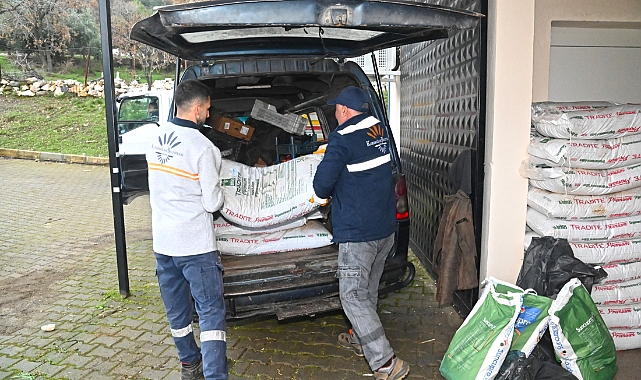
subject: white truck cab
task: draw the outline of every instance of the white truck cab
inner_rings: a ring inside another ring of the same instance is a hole
[[[149,144],[149,139],[155,128],[159,127],[159,122],[168,120],[172,105],[173,91],[169,90],[154,89],[150,90],[128,92],[117,97],[117,126],[119,138],[119,154],[123,155],[144,154]]]

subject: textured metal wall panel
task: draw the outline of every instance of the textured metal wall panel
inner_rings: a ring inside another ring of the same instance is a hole
[[[481,58],[481,24],[476,29],[456,32],[445,40],[410,45],[400,48],[401,72],[401,158],[408,181],[411,224],[410,240],[415,253],[430,270],[433,247],[446,195],[450,193],[449,167],[463,149],[472,149],[475,156],[479,129]],[[442,0],[425,2],[444,6],[481,12],[481,0]]]

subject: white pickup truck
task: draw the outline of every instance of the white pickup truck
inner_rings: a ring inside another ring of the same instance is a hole
[[[117,124],[119,139],[119,155],[125,155],[144,154],[149,143],[149,139],[154,129],[158,127],[160,121],[164,121],[168,120],[172,104],[173,94],[172,90],[151,89],[151,90],[128,92],[117,97]]]

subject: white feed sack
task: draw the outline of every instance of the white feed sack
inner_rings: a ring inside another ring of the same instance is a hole
[[[638,279],[615,284],[597,284],[593,286],[591,296],[595,304],[600,305],[627,305],[641,302],[641,279]]]
[[[614,341],[615,347],[617,351],[634,349],[641,348],[641,329],[626,329],[624,330],[610,330],[611,335]]]
[[[582,111],[606,108],[612,106],[621,105],[618,103],[607,101],[586,101],[564,102],[557,102],[547,101],[545,102],[534,102],[531,106],[531,117],[533,118],[541,115],[547,112],[555,112]]]
[[[224,254],[240,256],[274,253],[316,248],[327,246],[332,244],[332,234],[317,221],[309,221],[305,226],[299,227],[293,229],[254,235],[223,235],[217,236],[217,245],[220,252]]]
[[[223,160],[220,178],[225,200],[221,212],[225,218],[232,223],[248,227],[263,227],[281,223],[298,218],[316,209],[327,201],[314,195],[312,182],[318,165],[322,159],[322,155],[314,154],[300,157],[277,165],[265,167],[252,167],[228,160]]]
[[[634,329],[641,328],[641,304],[631,304],[629,305],[619,305],[597,306],[597,308],[604,321],[609,329]]]
[[[562,139],[604,139],[621,137],[641,133],[641,105],[613,105],[613,106],[596,109],[576,110],[569,110],[547,109],[536,113],[532,118],[532,123],[538,132],[544,136]]]
[[[547,217],[551,219],[580,220],[607,219],[613,219],[641,215],[641,186],[630,190],[604,195],[578,195],[555,193],[533,187],[529,187],[527,204]]]
[[[604,242],[609,241],[637,239],[641,237],[641,216],[622,218],[610,220],[574,221],[555,219],[550,219],[529,206],[525,217],[527,224],[536,234],[543,236],[549,236],[566,239],[570,242]]]
[[[561,166],[586,169],[607,169],[641,163],[641,134],[636,134],[623,137],[604,140],[577,140],[556,139],[545,137],[537,137],[532,139],[528,149],[532,165],[554,167]]]
[[[641,240],[619,240],[617,241],[595,242],[586,243],[570,242],[570,245],[576,258],[586,263],[596,265],[601,265],[611,263],[623,263],[641,261]],[[535,233],[526,233],[524,244],[525,251],[529,247],[532,238],[542,236]]]
[[[602,267],[608,275],[608,276],[604,281],[605,284],[624,282],[641,278],[641,262],[631,262],[629,263],[613,263],[602,265]]]
[[[307,223],[307,217],[301,217],[293,220],[278,224],[265,227],[246,227],[233,224],[221,217],[214,220],[214,228],[217,236],[224,235],[247,235],[271,233],[303,226]]]
[[[611,169],[602,170],[578,169],[562,167],[544,168],[536,167],[525,161],[521,167],[521,175],[529,179],[529,183],[535,187],[552,192],[565,194],[580,195],[597,195],[610,194],[636,188],[641,186],[641,164]]]

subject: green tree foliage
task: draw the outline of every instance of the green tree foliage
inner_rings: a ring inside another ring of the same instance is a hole
[[[11,54],[13,63],[25,71],[31,71],[36,65],[49,72],[64,65],[74,57],[80,55],[85,56],[90,51],[92,56],[99,57],[101,50],[98,4],[98,0],[0,0],[0,50],[6,50]],[[114,58],[117,63],[129,65],[131,74],[135,75],[140,70],[149,82],[153,71],[166,68],[174,62],[173,58],[167,54],[129,39],[129,33],[134,23],[152,14],[153,7],[185,2],[181,0],[111,0],[112,44],[116,52]]]
[[[97,15],[89,9],[75,10],[70,12],[67,21],[70,31],[69,55],[80,54],[86,55],[88,53],[98,57],[101,49],[101,41],[97,17]]]
[[[53,71],[54,64],[63,58],[67,47],[71,39],[70,30],[68,25],[69,13],[79,7],[79,3],[75,0],[2,0],[2,15],[0,34],[5,40],[12,41],[19,47],[23,47],[27,56],[32,55],[39,59],[42,66],[49,72]]]

